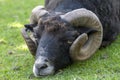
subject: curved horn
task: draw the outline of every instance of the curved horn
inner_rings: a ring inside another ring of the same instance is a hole
[[[35,7],[32,11],[30,19],[30,23],[33,24],[38,23],[39,19],[44,16],[48,14],[49,12],[46,10],[45,10],[43,6],[39,6]]]
[[[25,29],[24,27],[21,31],[23,37],[30,51],[33,56],[35,56],[37,47],[34,41],[30,38]]]
[[[73,60],[85,60],[89,58],[90,56],[94,54],[96,50],[100,47],[103,37],[103,30],[102,25],[98,17],[92,12],[83,8],[81,9],[77,9],[67,13],[66,14],[61,16],[62,19],[70,23],[71,25],[79,27],[79,26],[83,26],[87,27],[88,25],[88,27],[96,30],[98,31],[94,33],[89,35],[86,34],[86,36],[84,33],[81,35],[75,40],[70,48],[70,54]],[[87,38],[88,36],[88,40]]]
[[[43,6],[38,6],[36,7],[32,10],[32,12],[30,18],[30,24],[34,24],[32,25],[36,24],[35,25],[34,29],[37,28],[38,22],[40,19],[41,18],[46,15],[49,14],[48,11],[45,10]],[[30,35],[28,35],[26,29],[22,29],[22,31],[21,32],[24,39],[32,55],[35,56],[36,54],[37,47],[37,43],[35,37],[33,37],[33,35],[32,31]],[[32,37],[31,38],[31,36],[32,36]]]

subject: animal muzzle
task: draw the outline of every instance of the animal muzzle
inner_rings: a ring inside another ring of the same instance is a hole
[[[54,69],[54,65],[53,67],[52,63],[50,63],[48,59],[45,57],[40,56],[40,57],[37,58],[34,64],[33,68],[33,72],[36,77],[48,75],[50,75],[54,74],[55,70]]]

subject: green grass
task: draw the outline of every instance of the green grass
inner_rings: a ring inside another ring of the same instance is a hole
[[[23,24],[29,23],[29,17],[32,9],[36,6],[40,4],[43,4],[43,0],[0,0],[0,80],[120,80],[120,76],[119,78],[120,72],[120,35],[116,41],[106,48],[99,50],[96,53],[93,57],[86,61],[81,62],[77,62],[70,66],[65,69],[61,70],[60,72],[53,76],[49,76],[37,78],[31,76],[32,74],[32,67],[34,62],[34,58],[33,58],[28,50],[26,45],[21,35],[20,30],[24,27]]]

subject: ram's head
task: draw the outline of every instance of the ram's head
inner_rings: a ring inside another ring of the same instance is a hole
[[[33,38],[30,37],[27,33],[26,29],[23,29],[22,32],[24,38],[33,56],[35,56],[35,62],[33,68],[33,72],[35,76],[47,75],[54,74],[56,71],[69,65],[74,61],[79,60],[85,60],[89,58],[90,56],[94,54],[96,50],[100,47],[102,41],[102,37],[103,33],[102,26],[97,16],[92,12],[88,10],[84,9],[76,9],[63,15],[55,16],[48,15],[49,14],[48,11],[47,11],[43,11],[46,13],[47,12],[47,16],[45,15],[42,15],[42,17],[39,17],[37,24],[38,25],[26,25],[27,29],[29,26],[29,28],[31,27]],[[39,9],[40,11],[42,10],[40,9]],[[33,22],[34,24],[34,21]]]

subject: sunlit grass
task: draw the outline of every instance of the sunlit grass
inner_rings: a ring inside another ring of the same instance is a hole
[[[60,71],[60,72],[53,76],[49,76],[37,78],[33,77],[32,71],[32,67],[34,63],[34,59],[28,50],[27,46],[21,35],[21,30],[23,26],[24,28],[24,24],[29,23],[29,17],[31,13],[31,10],[36,6],[43,3],[44,0],[4,0],[0,0],[0,80],[120,80],[120,76],[119,78],[120,72],[120,36],[118,36],[117,40],[111,44],[111,45],[106,48],[103,48],[97,51],[95,55],[88,60],[83,62],[77,62]]]
[[[0,2],[4,2],[6,0],[0,0]]]
[[[3,44],[7,42],[3,39],[0,39],[0,44]]]
[[[12,22],[14,23],[9,23],[8,26],[12,27],[15,28],[13,27],[19,28],[23,27],[23,24],[22,24],[18,22]]]
[[[16,49],[21,50],[28,50],[28,49],[27,45],[23,44],[17,47],[16,48]]]

